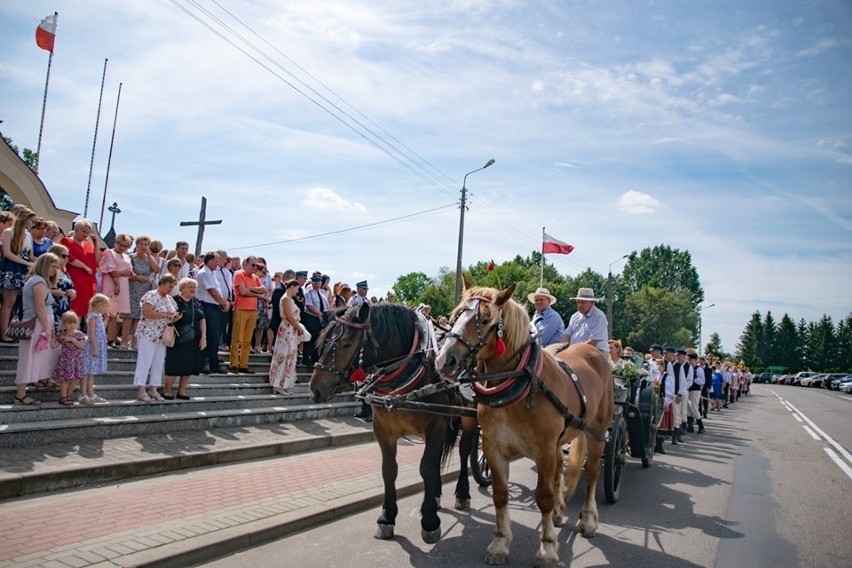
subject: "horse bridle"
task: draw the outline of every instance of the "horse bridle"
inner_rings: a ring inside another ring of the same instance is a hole
[[[359,323],[350,321],[344,316],[335,317],[335,320],[341,326],[336,334],[329,339],[314,367],[334,375],[338,380],[339,383],[348,378],[352,371],[359,367],[363,367],[364,351],[365,344],[368,338],[373,347],[375,353],[378,354],[378,343],[372,331],[371,324],[369,320],[363,323]],[[335,366],[324,365],[321,361],[325,359],[330,350],[332,361],[336,361],[336,352],[337,342],[345,331],[346,327],[362,331],[363,332],[359,340],[358,347],[356,351],[357,355],[352,358],[344,370],[340,370]]]
[[[478,354],[485,346],[491,334],[495,332],[502,323],[502,319],[500,324],[490,327],[486,334],[483,336],[481,329],[482,324],[480,315],[479,302],[491,303],[491,299],[485,296],[478,295],[472,296],[469,300],[468,309],[475,309],[475,314],[474,318],[478,342],[474,345],[465,337],[451,330],[445,333],[445,337],[452,337],[459,341],[467,347],[468,352],[461,361],[459,367],[463,370],[473,370],[476,366]],[[475,301],[475,305],[470,304]]]

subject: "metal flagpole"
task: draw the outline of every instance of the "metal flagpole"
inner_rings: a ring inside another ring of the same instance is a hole
[[[116,130],[117,120],[121,91],[123,83],[119,84],[113,127],[109,151],[108,160],[105,179],[105,183],[98,227],[102,227],[104,213],[107,193],[110,169]]]
[[[94,135],[92,152],[90,162],[90,166],[84,208],[83,217],[87,218],[88,205],[89,201],[92,175],[99,124],[99,120],[101,112],[103,93],[108,59],[105,58],[101,85]],[[100,232],[100,227],[98,227],[98,232]]]
[[[539,287],[543,287],[543,281],[544,259],[544,254],[543,247],[545,236],[545,226],[542,229],[542,241],[541,239],[542,245],[541,257],[540,276],[540,283]]]
[[[36,154],[34,164],[34,172],[38,175],[38,171],[40,159],[40,152],[42,141],[44,123],[46,111],[46,105],[50,73],[53,55],[52,49],[49,53],[49,57],[47,69],[45,86],[43,100],[43,104],[38,139]],[[54,12],[54,23],[58,22],[58,12]]]

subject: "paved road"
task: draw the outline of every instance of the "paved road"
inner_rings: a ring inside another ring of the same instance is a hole
[[[598,500],[602,524],[597,537],[587,541],[564,527],[560,534],[560,565],[575,568],[611,565],[635,568],[771,566],[775,568],[799,566],[848,566],[851,549],[848,537],[852,464],[847,448],[852,447],[852,397],[839,393],[783,386],[754,386],[754,394],[709,420],[706,436],[689,435],[687,444],[672,448],[648,469],[631,459],[626,470],[620,503],[606,506],[601,495]],[[305,568],[374,568],[378,566],[400,566],[458,568],[479,565],[493,526],[493,510],[487,490],[474,495],[472,513],[461,513],[446,508],[442,510],[443,538],[437,545],[427,546],[420,540],[418,516],[419,498],[402,499],[395,541],[373,540],[377,508],[206,565],[216,568],[298,566]],[[538,517],[532,493],[534,473],[528,460],[513,463],[511,512],[515,537],[508,566],[530,566],[538,544]],[[568,510],[572,518],[578,507],[576,497]],[[451,496],[452,486],[446,485],[443,493]]]

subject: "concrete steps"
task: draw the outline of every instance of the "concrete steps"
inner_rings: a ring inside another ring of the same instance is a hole
[[[299,381],[291,398],[273,395],[268,382],[268,372],[271,359],[269,354],[254,354],[250,356],[249,367],[255,374],[221,374],[192,376],[188,393],[191,399],[145,403],[136,400],[136,388],[132,385],[136,351],[110,349],[108,355],[110,373],[96,377],[96,391],[108,403],[91,406],[76,404],[69,406],[58,405],[58,390],[28,388],[28,393],[42,401],[40,406],[14,405],[15,388],[14,380],[17,346],[0,345],[0,448],[22,448],[37,445],[95,439],[107,439],[233,427],[245,427],[352,415],[360,406],[349,392],[338,396],[330,403],[316,405],[310,402],[306,385],[310,375],[307,368],[299,368]],[[220,352],[220,359],[227,360],[227,354]]]

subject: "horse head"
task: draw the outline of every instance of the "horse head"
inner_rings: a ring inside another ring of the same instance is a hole
[[[317,340],[317,345],[320,355],[312,373],[309,384],[309,391],[313,402],[319,403],[328,401],[349,384],[349,379],[357,366],[364,366],[363,358],[368,336],[372,337],[370,327],[371,306],[369,302],[364,302],[347,309],[330,321]]]
[[[463,371],[478,367],[485,369],[502,366],[518,352],[530,338],[529,316],[525,309],[512,298],[516,284],[502,290],[484,287],[471,287],[465,278],[465,290],[461,301],[452,314],[452,330],[448,332],[435,363],[437,369],[445,380],[453,380]]]

